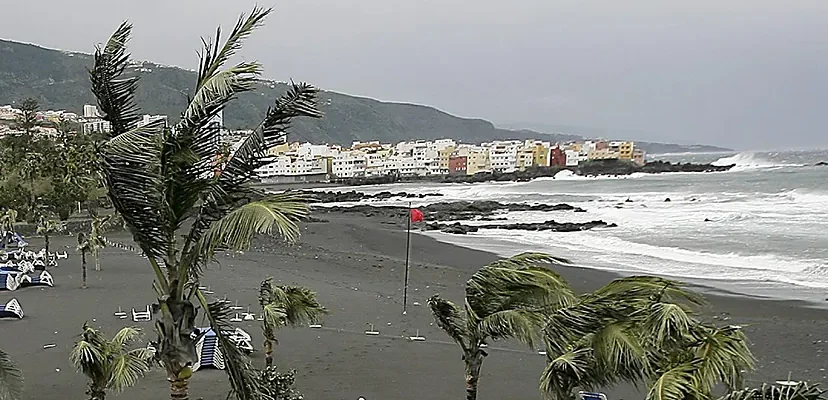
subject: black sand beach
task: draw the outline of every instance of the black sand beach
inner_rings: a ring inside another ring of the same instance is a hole
[[[256,296],[260,280],[271,275],[278,281],[311,287],[331,312],[321,329],[286,329],[277,333],[280,343],[275,349],[274,362],[281,368],[298,370],[297,385],[307,399],[428,399],[459,399],[464,397],[463,368],[459,350],[433,323],[424,301],[434,292],[460,302],[465,280],[479,267],[496,259],[494,255],[441,243],[422,235],[412,235],[412,260],[409,313],[401,315],[405,244],[405,234],[396,226],[383,224],[380,219],[354,215],[324,214],[325,222],[305,224],[300,242],[290,247],[279,247],[274,240],[260,240],[250,252],[220,257],[220,265],[212,266],[203,281],[219,297],[225,297],[257,313]],[[141,309],[154,300],[151,289],[152,273],[143,257],[111,247],[103,252],[101,272],[89,271],[90,289],[80,290],[80,256],[74,252],[74,237],[54,239],[53,246],[68,250],[71,256],[52,271],[57,285],[53,288],[23,288],[13,292],[0,292],[0,301],[18,297],[27,316],[22,320],[0,320],[1,347],[9,352],[25,371],[28,400],[85,399],[85,378],[69,365],[68,355],[84,321],[103,327],[110,336],[126,323],[145,328],[146,340],[155,338],[151,323],[134,323],[112,316],[119,306],[128,312],[133,307]],[[798,302],[711,295],[708,317],[717,316],[719,323],[744,325],[758,359],[756,372],[749,376],[749,384],[788,378],[821,382],[827,381],[825,349],[828,345],[828,310],[812,308]],[[496,343],[484,364],[479,399],[540,399],[536,384],[544,363],[543,356],[512,343]],[[191,385],[192,398],[224,399],[229,385],[223,371],[203,370],[196,372]],[[123,399],[168,398],[164,373],[157,368],[137,386],[117,397]],[[560,271],[578,290],[592,290],[616,277],[611,273],[568,267]],[[632,387],[605,389],[610,399],[642,398]],[[240,323],[255,339],[257,350],[261,348],[261,332],[257,321]],[[424,343],[404,340],[417,331],[428,339]],[[109,240],[129,242],[127,233],[109,235]],[[261,351],[252,354],[258,367],[264,363]],[[381,336],[365,336],[371,323]],[[42,240],[31,239],[32,246],[39,250]],[[57,347],[43,350],[43,345],[53,343]]]

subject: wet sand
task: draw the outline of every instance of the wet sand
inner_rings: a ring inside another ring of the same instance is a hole
[[[300,242],[290,247],[279,246],[274,240],[259,240],[250,252],[219,257],[220,264],[210,267],[203,281],[219,297],[225,297],[256,313],[256,296],[260,280],[271,275],[278,281],[311,287],[331,312],[320,329],[301,328],[280,330],[273,360],[281,368],[298,370],[297,387],[310,399],[355,399],[362,395],[369,400],[459,399],[464,397],[463,366],[459,349],[433,323],[424,301],[434,292],[458,302],[462,299],[463,283],[477,268],[496,259],[495,255],[442,243],[422,235],[412,235],[411,266],[408,314],[402,315],[405,233],[377,217],[324,214],[326,222],[306,224]],[[90,260],[89,289],[80,290],[80,256],[73,251],[75,238],[57,238],[52,246],[69,252],[71,257],[52,270],[57,286],[53,288],[28,287],[14,292],[0,292],[0,301],[18,297],[27,316],[22,320],[0,320],[1,345],[23,368],[27,381],[27,398],[41,400],[84,399],[86,379],[69,365],[68,355],[84,321],[104,328],[110,335],[126,324],[144,327],[148,340],[155,338],[151,323],[135,323],[112,316],[119,306],[128,312],[153,301],[151,269],[139,255],[111,247],[102,252],[102,271],[94,271]],[[786,379],[790,372],[795,379],[825,381],[828,310],[812,308],[803,303],[732,296],[707,295],[711,307],[704,311],[724,323],[744,325],[758,360],[758,370],[749,376],[749,383]],[[538,399],[537,383],[545,358],[514,343],[496,343],[484,364],[479,399]],[[223,371],[202,370],[195,373],[191,386],[191,398],[224,399],[228,385]],[[137,385],[117,397],[123,399],[168,398],[164,373],[157,369]],[[592,290],[616,277],[608,272],[566,267],[560,271],[577,290]],[[641,398],[632,387],[606,388],[610,399]],[[261,349],[261,331],[257,321],[239,323],[254,337],[257,350]],[[427,341],[414,343],[403,339],[418,331]],[[109,235],[109,239],[129,243],[127,233]],[[262,352],[252,354],[257,367],[264,364]],[[365,336],[372,323],[380,336]],[[31,239],[32,246],[39,250],[42,240]],[[53,343],[57,347],[43,350],[43,345]]]

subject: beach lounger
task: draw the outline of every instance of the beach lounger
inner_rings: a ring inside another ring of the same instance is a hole
[[[28,279],[20,282],[23,285],[28,286],[32,286],[39,285],[53,287],[54,285],[53,279],[52,275],[45,270],[34,276],[30,276],[24,275]]]
[[[19,303],[17,299],[13,299],[4,305],[0,305],[0,318],[13,318],[22,319],[24,315],[22,308]]]
[[[222,370],[225,368],[223,356],[218,340],[218,335],[210,328],[200,328],[199,330],[202,334],[196,345],[196,352],[198,359],[193,366],[193,371],[196,371],[201,368],[206,367],[211,367]]]
[[[248,354],[252,353],[254,350],[252,343],[252,339],[250,335],[245,331],[241,328],[237,328],[232,331],[225,331],[224,333],[230,341],[236,345],[240,349],[244,352]]]
[[[145,311],[136,311],[135,308],[132,308],[132,317],[134,322],[146,322],[151,320],[151,309],[149,305],[147,305]]]
[[[21,272],[17,271],[0,271],[0,290],[6,290],[13,291],[20,287],[21,280],[20,276],[25,276]]]
[[[607,400],[607,396],[603,393],[593,392],[580,391],[579,394],[579,398],[582,400]]]

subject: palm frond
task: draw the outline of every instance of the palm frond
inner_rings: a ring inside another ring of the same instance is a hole
[[[597,368],[610,381],[619,378],[631,382],[638,382],[649,376],[650,366],[647,361],[645,348],[638,339],[637,331],[626,322],[615,322],[606,325],[592,336],[591,345]]]
[[[24,388],[23,381],[23,374],[11,358],[8,353],[0,349],[0,400],[21,400]]]
[[[563,399],[571,397],[571,389],[586,379],[589,373],[589,361],[590,353],[588,349],[584,348],[579,348],[563,353],[553,358],[550,354],[545,368],[540,377],[539,387],[541,392],[547,394],[556,394],[556,398]]]
[[[679,365],[667,370],[659,376],[651,386],[647,396],[647,400],[684,400],[688,398],[705,398],[706,394],[699,392],[695,372],[698,367],[698,360],[693,362]]]
[[[297,83],[291,82],[291,86],[285,94],[281,96],[269,110],[262,124],[262,133],[264,141],[264,146],[269,147],[284,142],[292,119],[299,117],[320,118],[322,115],[317,106],[318,89],[306,83]]]
[[[272,195],[258,201],[248,203],[237,208],[219,220],[213,223],[204,233],[194,247],[194,251],[206,258],[211,258],[216,249],[247,250],[256,234],[272,234],[275,229],[279,235],[290,241],[295,240],[299,234],[297,221],[308,213],[307,205],[302,196],[289,193]]]
[[[634,299],[644,301],[652,302],[656,301],[673,302],[686,302],[693,305],[703,305],[705,302],[702,296],[690,290],[686,289],[684,284],[680,282],[663,278],[651,276],[631,276],[614,280],[591,294],[596,297],[613,297],[630,301]]]
[[[260,384],[256,370],[252,366],[248,358],[234,343],[230,341],[225,332],[231,332],[235,330],[235,326],[230,320],[233,312],[225,301],[219,301],[208,304],[202,292],[197,289],[196,293],[202,308],[203,308],[212,328],[216,334],[224,357],[227,375],[232,389],[231,394],[238,399],[255,400],[262,398]]]
[[[523,343],[533,348],[540,336],[540,332],[543,324],[543,316],[539,311],[529,310],[514,309],[500,311],[487,315],[478,322],[479,331],[496,340],[500,340],[508,338],[514,338]]]
[[[509,258],[496,261],[487,265],[490,267],[522,269],[527,267],[536,266],[540,264],[565,265],[570,263],[570,261],[564,258],[557,257],[544,253],[525,252]]]
[[[130,23],[124,21],[109,39],[104,47],[97,46],[94,58],[94,66],[89,72],[93,92],[97,99],[104,119],[110,122],[113,135],[118,135],[130,129],[138,120],[138,109],[135,104],[134,97],[139,77],[121,78],[128,63],[129,55],[126,51],[126,46],[130,38],[132,27]]]
[[[664,344],[668,341],[676,341],[686,337],[690,332],[690,328],[695,322],[690,316],[687,310],[679,304],[673,303],[657,302],[642,310],[644,320],[642,322],[644,331],[652,335],[657,344]]]
[[[700,326],[699,342],[695,347],[696,357],[702,360],[698,367],[697,377],[701,390],[709,393],[719,382],[723,383],[731,390],[742,387],[744,375],[744,371],[748,371],[754,369],[754,358],[748,347],[747,339],[741,329],[735,326],[715,329]]]
[[[450,301],[442,298],[438,295],[433,295],[428,300],[428,304],[438,326],[465,350],[472,343],[466,343],[471,340],[464,313],[460,308]]]
[[[101,351],[100,347],[87,340],[81,340],[76,343],[70,355],[70,360],[77,369],[87,375],[98,375],[102,374],[103,365],[106,361],[105,356]]]
[[[107,386],[117,392],[121,392],[126,388],[134,386],[140,378],[142,378],[149,370],[149,355],[146,349],[137,349],[139,351],[122,353],[116,357],[111,361],[110,378]]]
[[[314,292],[307,288],[294,286],[273,285],[269,278],[262,283],[262,291],[266,290],[271,293],[259,295],[261,301],[270,300],[262,303],[265,331],[270,332],[287,325],[296,326],[317,322],[322,316],[328,313],[327,309],[319,303]],[[270,287],[263,287],[269,283]]]
[[[576,297],[574,293],[567,283],[555,273],[547,269],[538,267],[527,267],[520,269],[496,267],[485,267],[476,272],[466,283],[466,298],[470,308],[472,318],[479,319],[496,312],[518,308],[552,308],[565,307],[575,301]]]
[[[111,342],[116,346],[123,348],[131,344],[140,337],[141,333],[141,329],[133,327],[123,327],[120,331],[116,333]]]
[[[169,231],[163,213],[166,208],[164,194],[164,182],[161,169],[161,152],[165,127],[163,121],[157,121],[150,124],[132,129],[117,136],[107,142],[103,148],[104,178],[114,207],[123,218],[138,243],[146,255],[158,258],[166,256],[171,242],[164,234]]]

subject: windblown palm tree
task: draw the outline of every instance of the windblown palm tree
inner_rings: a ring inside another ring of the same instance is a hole
[[[540,338],[540,330],[543,325],[543,313],[545,309],[565,307],[576,300],[575,294],[558,274],[538,264],[564,264],[566,260],[539,253],[526,253],[508,259],[495,262],[483,268],[473,275],[466,285],[465,304],[462,308],[436,294],[429,299],[428,303],[438,326],[442,329],[461,347],[465,364],[466,398],[470,400],[476,399],[481,366],[488,353],[484,350],[490,340],[514,338],[532,347]]]
[[[0,350],[0,400],[19,400],[22,398],[23,388],[23,374],[8,354],[4,351]]]
[[[44,236],[45,245],[45,249],[47,260],[50,259],[50,234],[55,233],[62,231],[64,227],[63,222],[53,219],[46,218],[45,216],[41,216],[38,221],[37,229],[37,233]]]
[[[100,262],[100,251],[107,246],[105,237],[103,235],[104,231],[108,228],[112,216],[106,216],[104,217],[94,217],[91,222],[91,229],[88,238],[90,252],[93,256],[95,261],[95,271],[101,271]]]
[[[304,287],[280,285],[274,285],[271,277],[261,283],[259,295],[259,301],[262,308],[263,318],[263,326],[264,346],[266,357],[266,367],[270,367],[272,363],[272,357],[273,345],[278,343],[274,333],[278,329],[285,326],[296,326],[316,322],[329,311],[318,302],[315,293]]]
[[[270,9],[255,8],[249,16],[243,16],[223,44],[219,42],[220,30],[216,34],[215,43],[205,40],[191,101],[175,126],[169,128],[163,120],[137,127],[139,111],[133,99],[139,78],[123,76],[128,62],[126,47],[132,27],[124,22],[103,47],[96,49],[94,66],[90,73],[92,88],[104,117],[111,125],[111,133],[101,148],[103,177],[113,206],[122,217],[155,273],[154,287],[158,300],[156,322],[158,357],[166,370],[172,399],[187,400],[191,366],[196,360],[196,301],[219,336],[232,389],[238,398],[258,399],[257,382],[248,359],[222,334],[230,314],[225,303],[209,303],[198,288],[203,269],[219,249],[246,250],[255,235],[277,232],[291,241],[298,235],[297,220],[308,213],[306,202],[295,194],[269,194],[248,184],[256,175],[256,170],[265,164],[266,149],[284,141],[289,123],[295,117],[320,117],[316,104],[317,89],[305,84],[295,84],[268,110],[261,125],[243,137],[234,153],[218,171],[213,163],[220,150],[219,127],[209,122],[236,96],[254,89],[262,68],[257,62],[242,62],[228,68],[224,67],[249,35],[262,24]]]
[[[610,386],[618,382],[647,383],[650,388],[648,399],[659,400],[677,400],[691,398],[709,398],[712,388],[720,382],[734,388],[740,384],[743,370],[752,369],[752,357],[741,332],[736,326],[719,330],[702,324],[690,316],[692,308],[704,302],[698,295],[685,289],[677,282],[655,277],[635,276],[615,280],[597,291],[579,296],[578,300],[567,307],[547,311],[545,318],[544,336],[547,354],[547,365],[541,376],[541,391],[552,398],[559,400],[574,398],[576,388],[592,389]]]
[[[2,229],[3,236],[4,236],[3,240],[5,241],[9,232],[14,232],[14,225],[17,221],[18,213],[15,209],[7,209],[0,217],[0,229]]]
[[[82,289],[87,289],[87,262],[86,264],[87,256],[86,258],[87,253],[91,252],[91,246],[88,235],[82,232],[79,232],[77,238],[78,244],[76,250],[81,253],[82,269]]]
[[[91,400],[104,400],[108,391],[112,390],[118,392],[132,386],[149,371],[149,363],[153,353],[146,348],[129,348],[140,337],[140,329],[129,327],[122,328],[111,340],[105,337],[103,333],[84,323],[82,336],[71,351],[70,360],[77,369],[89,378],[87,394]]]

